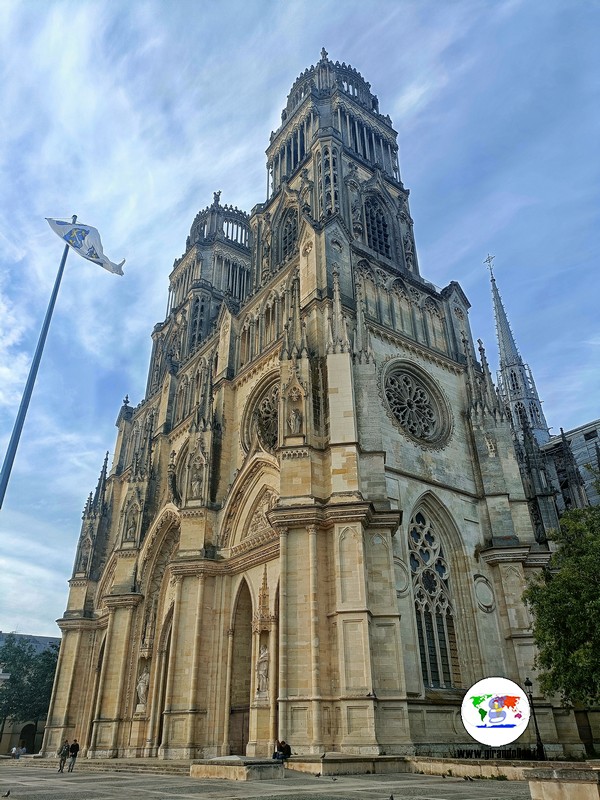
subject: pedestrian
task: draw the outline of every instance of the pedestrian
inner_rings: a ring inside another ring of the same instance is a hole
[[[19,749],[17,746],[13,746],[13,748],[11,750],[11,757],[14,759],[18,759],[19,757]]]
[[[64,767],[67,759],[69,755],[70,749],[68,739],[65,739],[64,744],[60,747],[58,751],[59,761],[59,765],[58,772],[64,772]]]
[[[72,772],[74,768],[75,763],[80,747],[76,739],[74,739],[73,743],[70,745],[69,752],[70,757],[69,761],[68,772]]]
[[[273,759],[284,761],[291,757],[291,749],[290,745],[283,740],[277,742],[276,749],[273,755]]]

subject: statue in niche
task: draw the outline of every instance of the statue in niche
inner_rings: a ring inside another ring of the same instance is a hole
[[[268,689],[269,661],[269,654],[267,646],[263,644],[261,646],[256,668],[257,672],[257,693],[267,693]]]
[[[407,232],[404,237],[403,241],[404,245],[404,250],[407,267],[412,270],[414,258],[414,248],[412,238],[408,232]]]
[[[191,499],[199,499],[201,498],[203,483],[203,475],[204,463],[199,454],[192,461],[190,477],[190,493]]]
[[[138,704],[145,707],[147,702],[147,698],[149,682],[149,671],[146,665],[139,677],[136,688],[138,699]]]
[[[399,203],[399,212],[400,218],[404,223],[412,224],[412,219],[409,212],[408,208],[408,204],[407,197],[401,196]]]
[[[296,435],[300,434],[302,426],[302,415],[298,408],[292,408],[289,413],[287,421],[289,433],[292,435]]]
[[[144,621],[142,637],[142,644],[148,644],[152,639],[156,616],[156,602],[154,602],[147,607]]]
[[[265,216],[265,221],[262,236],[262,269],[264,274],[266,275],[270,273],[270,256],[271,228],[270,215],[268,212]]]
[[[136,513],[133,509],[129,514],[127,518],[125,528],[124,541],[134,541],[136,532]]]
[[[89,558],[91,548],[89,540],[86,540],[81,547],[79,559],[78,561],[77,572],[85,572],[87,569]]]
[[[174,458],[175,454],[174,451],[171,455],[171,461],[168,466],[167,474],[167,478],[169,497],[170,501],[177,506],[179,506],[181,501],[177,485],[176,466],[175,468]]]

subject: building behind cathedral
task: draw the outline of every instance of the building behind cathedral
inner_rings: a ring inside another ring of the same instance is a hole
[[[292,741],[294,753],[448,753],[472,745],[458,714],[465,689],[485,675],[502,675],[521,683],[532,671],[534,652],[528,612],[521,600],[528,574],[548,563],[547,529],[557,521],[553,493],[539,470],[525,488],[514,444],[511,408],[496,392],[482,343],[474,344],[469,324],[469,303],[458,282],[439,290],[421,275],[406,187],[400,179],[396,133],[367,82],[351,66],[331,61],[323,50],[320,61],[297,77],[267,150],[268,198],[248,213],[221,202],[220,193],[194,218],[184,252],[170,271],[167,318],[155,326],[146,393],[139,405],[122,404],[113,464],[105,460],[97,487],[86,503],[66,612],[59,622],[63,641],[44,749],[53,753],[62,739],[77,737],[88,757],[198,758],[232,754],[268,755],[277,739]],[[540,696],[537,715],[550,753],[583,751],[574,717]],[[524,458],[536,458],[542,444],[529,422],[521,442]]]

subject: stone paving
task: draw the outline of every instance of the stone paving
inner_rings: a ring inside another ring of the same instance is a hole
[[[332,778],[316,777],[288,770],[283,780],[244,782],[217,780],[198,780],[178,775],[153,775],[127,772],[94,774],[83,770],[60,774],[45,768],[23,767],[13,762],[0,763],[0,796],[10,789],[10,800],[135,800],[141,798],[156,800],[196,798],[220,800],[313,800],[390,800],[391,795],[396,800],[531,800],[527,782],[482,779],[470,781],[451,777],[445,778],[414,774],[357,775]]]

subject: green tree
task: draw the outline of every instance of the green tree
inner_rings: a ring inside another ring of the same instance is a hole
[[[524,599],[531,609],[534,617],[533,637],[538,649],[536,664],[539,670],[540,686],[544,692],[560,694],[565,705],[576,704],[591,705],[600,703],[600,506],[568,511],[561,517],[561,528],[553,537],[558,549],[551,557],[548,567],[534,577],[524,594]]]
[[[15,720],[20,721],[33,720],[37,731],[38,722],[47,716],[58,655],[58,646],[54,644],[39,653],[30,640],[9,634],[0,648],[0,663],[9,677],[0,685],[0,718],[3,727],[6,720]]]

